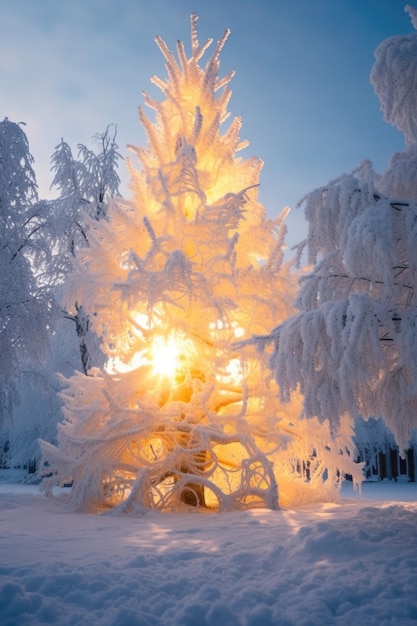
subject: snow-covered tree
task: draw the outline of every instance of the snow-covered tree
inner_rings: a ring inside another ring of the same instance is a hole
[[[2,440],[7,446],[4,462],[14,465],[29,465],[36,467],[40,459],[39,436],[51,442],[56,439],[56,427],[62,416],[57,392],[62,388],[56,373],[67,375],[80,368],[86,373],[92,364],[101,365],[104,361],[97,335],[91,331],[89,318],[81,304],[75,303],[61,317],[59,304],[63,281],[71,269],[76,250],[87,241],[88,231],[85,214],[97,219],[105,218],[107,203],[111,197],[118,194],[119,178],[117,174],[118,155],[115,130],[110,127],[94,138],[99,149],[95,152],[80,144],[78,159],[73,158],[70,147],[63,141],[56,147],[52,160],[54,175],[52,186],[60,192],[57,199],[46,201],[38,201],[31,155],[24,156],[24,150],[28,150],[27,141],[21,127],[4,120],[3,127],[4,133],[14,131],[15,139],[8,144],[21,143],[20,152],[3,142],[2,152],[8,153],[8,168],[3,170],[9,181],[15,180],[20,187],[13,192],[13,185],[8,186],[8,194],[15,193],[22,207],[21,217],[7,218],[8,228],[14,225],[17,230],[17,240],[12,242],[10,234],[6,233],[9,243],[21,250],[23,256],[16,259],[10,269],[10,282],[22,290],[29,290],[39,308],[38,316],[50,316],[44,323],[44,332],[37,326],[32,302],[28,301],[30,307],[19,309],[20,319],[25,312],[24,323],[29,340],[17,345],[11,367],[4,368],[3,387],[16,401],[5,406],[8,419],[2,434]],[[19,276],[20,266],[17,262],[23,263],[28,273],[27,283]],[[10,331],[21,333],[18,325],[11,320]],[[16,201],[9,200],[9,208],[15,210]],[[26,342],[34,348],[30,353],[26,349]],[[11,291],[5,288],[4,295],[10,295]],[[41,342],[44,348],[42,353],[39,348]],[[56,314],[51,320],[52,309]]]
[[[397,448],[393,433],[389,430],[382,418],[377,418],[371,417],[365,420],[359,415],[355,421],[355,432],[354,439],[359,458],[364,462],[364,474],[366,478],[371,478],[376,475],[379,470],[379,460],[382,454],[391,457],[391,451]]]
[[[9,467],[26,467],[29,473],[34,475],[34,479],[38,481],[38,474],[40,455],[39,438],[51,442],[56,441],[57,431],[57,424],[63,419],[59,394],[62,390],[63,384],[56,372],[66,376],[72,375],[75,369],[81,367],[78,343],[74,341],[74,333],[73,326],[66,319],[61,317],[56,323],[54,329],[50,336],[41,362],[36,364],[30,359],[22,360],[19,364],[19,379],[16,385],[19,400],[14,407],[11,414],[10,425],[5,434],[8,444],[7,454],[5,459]]]
[[[240,140],[241,119],[235,118],[225,127],[231,93],[228,86],[233,73],[219,79],[219,55],[230,31],[223,35],[204,68],[199,63],[212,40],[200,46],[197,36],[197,16],[191,16],[191,55],[187,57],[182,41],[177,44],[178,61],[161,38],[156,40],[166,62],[167,80],[151,79],[163,92],[162,102],[145,95],[145,103],[155,112],[154,122],[140,108],[139,116],[148,136],[148,148],[133,148],[141,168],[131,166],[133,201],[115,201],[110,205],[107,220],[89,220],[89,245],[77,255],[79,266],[67,289],[68,302],[81,301],[87,311],[97,312],[92,321],[109,359],[106,369],[72,376],[63,395],[66,420],[59,428],[59,446],[43,445],[45,469],[44,489],[50,494],[54,485],[74,481],[70,498],[73,507],[87,511],[112,506],[118,511],[132,513],[151,507],[171,510],[187,505],[227,510],[257,506],[278,507],[277,477],[282,483],[280,502],[291,502],[290,476],[301,494],[308,478],[322,492],[340,479],[339,467],[355,471],[349,452],[350,434],[344,432],[332,441],[327,426],[316,423],[316,432],[309,434],[305,425],[297,426],[299,403],[283,412],[268,366],[268,355],[250,347],[239,351],[235,345],[253,335],[264,335],[274,322],[289,317],[296,288],[288,265],[283,265],[284,215],[271,222],[257,198],[262,161],[237,155],[248,144]]]
[[[112,197],[119,196],[120,179],[117,172],[120,156],[116,140],[117,128],[109,125],[104,132],[95,135],[94,140],[97,147],[96,152],[82,144],[78,144],[78,158],[74,158],[70,147],[63,139],[56,147],[51,159],[54,176],[51,186],[59,191],[59,197],[52,201],[56,224],[55,228],[60,234],[55,250],[55,264],[54,271],[57,282],[65,282],[66,275],[71,271],[74,258],[79,248],[88,244],[88,218],[95,220],[105,219],[107,214],[107,206]],[[90,320],[81,302],[77,301],[70,304],[65,312],[65,317],[72,322],[78,339],[82,370],[87,373],[92,366],[103,365],[103,357],[96,334],[92,332]]]
[[[371,79],[386,119],[405,134],[406,151],[392,156],[386,172],[377,176],[367,160],[350,174],[342,176],[307,195],[302,202],[308,224],[307,248],[312,271],[302,279],[297,303],[300,312],[275,329],[271,336],[274,343],[272,366],[283,400],[288,401],[296,389],[304,395],[304,415],[330,420],[336,429],[341,416],[382,417],[395,436],[400,447],[405,448],[417,423],[417,36],[415,32],[403,37],[393,37],[381,43],[375,53],[376,61],[371,74]],[[417,11],[407,6],[416,27]]]
[[[0,301],[0,432],[17,399],[16,382],[19,376],[19,363],[26,358],[38,361],[43,352],[54,307],[50,284],[46,269],[50,254],[49,238],[45,235],[49,217],[47,204],[38,200],[36,180],[27,138],[21,126],[5,118],[0,124],[0,256],[1,278]]]
[[[117,172],[120,156],[116,140],[117,130],[115,126],[109,125],[104,132],[96,134],[93,139],[98,150],[94,151],[82,144],[78,144],[78,158],[74,157],[70,146],[62,139],[55,149],[51,159],[54,175],[51,186],[59,192],[58,198],[53,202],[59,220],[59,228],[62,234],[62,244],[65,257],[69,251],[73,257],[78,248],[88,243],[88,228],[85,217],[89,216],[97,220],[105,218],[107,213],[107,205],[110,199],[119,195],[120,179]]]

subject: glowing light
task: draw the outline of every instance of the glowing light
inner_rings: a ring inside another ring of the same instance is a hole
[[[237,382],[242,382],[243,378],[243,370],[241,361],[237,358],[233,358],[229,363],[226,369],[227,374],[229,375],[231,379]]]
[[[219,383],[226,386],[233,385],[239,385],[243,382],[244,374],[242,363],[239,358],[233,358],[224,368],[217,373],[216,378]],[[221,390],[220,393],[224,392],[224,390]]]
[[[157,337],[153,340],[152,349],[152,358],[151,363],[154,369],[160,376],[174,377],[180,367],[181,349],[181,343],[171,335],[166,339],[162,337]]]
[[[166,377],[174,379],[182,372],[190,367],[192,361],[195,356],[195,347],[191,341],[180,334],[172,332],[168,337],[157,335],[153,338],[150,359],[150,363],[155,373],[162,377]]]
[[[105,367],[106,371],[111,374],[127,373],[149,363],[145,356],[143,352],[138,352],[140,353],[135,354],[131,360],[127,363],[122,361],[119,357],[110,358],[107,363]]]
[[[245,334],[245,332],[244,328],[240,327],[236,322],[233,322],[232,325],[234,334],[236,338],[242,338]]]
[[[223,331],[228,328],[231,329],[235,338],[240,338],[244,336],[245,332],[244,328],[238,325],[237,321],[233,321],[230,325],[226,326],[226,324],[221,320],[216,320],[216,322],[209,323],[209,327],[210,331]]]

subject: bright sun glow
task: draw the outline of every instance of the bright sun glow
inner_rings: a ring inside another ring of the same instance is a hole
[[[125,373],[147,365],[151,366],[153,371],[156,376],[173,379],[183,370],[188,366],[195,355],[195,347],[193,343],[185,338],[180,334],[172,332],[166,337],[156,334],[152,338],[150,346],[134,355],[130,362],[126,363],[117,357],[110,359],[106,367],[107,371],[112,374]]]
[[[152,349],[152,358],[151,362],[154,369],[159,375],[173,378],[180,368],[181,364],[182,352],[184,348],[181,341],[171,335],[166,339],[162,337],[157,337],[153,340]]]

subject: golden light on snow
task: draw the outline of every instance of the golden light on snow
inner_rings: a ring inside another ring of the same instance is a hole
[[[165,97],[159,102],[145,95],[145,102],[153,111],[151,120],[140,108],[139,116],[149,141],[146,148],[134,149],[141,169],[132,171],[132,200],[110,205],[108,219],[93,224],[95,231],[86,254],[87,280],[81,280],[81,296],[94,303],[94,324],[105,332],[104,343],[109,359],[106,375],[71,377],[65,402],[72,419],[61,430],[65,462],[58,464],[59,451],[48,447],[48,476],[55,480],[54,472],[67,482],[69,450],[74,458],[72,496],[81,510],[112,506],[129,515],[153,507],[170,512],[189,505],[221,511],[239,510],[256,507],[278,508],[277,476],[285,476],[294,459],[309,457],[320,446],[307,432],[292,438],[299,404],[284,413],[276,386],[270,375],[268,346],[242,345],[252,336],[261,338],[291,313],[296,284],[288,266],[281,267],[284,216],[270,221],[257,199],[261,160],[234,156],[245,144],[239,139],[240,121],[237,117],[224,130],[221,123],[227,119],[230,75],[219,79],[219,54],[228,35],[228,30],[203,68],[198,63],[209,44],[198,44],[196,15],[192,15],[191,57],[186,57],[182,42],[177,43],[178,61],[163,40],[157,39],[168,70],[167,80],[153,79]],[[88,431],[88,455],[81,442]]]
[[[166,385],[166,379],[170,379],[174,385],[180,375],[184,375],[186,370],[190,368],[192,363],[195,359],[196,355],[195,345],[181,333],[170,332],[167,336],[163,334],[156,327],[152,332],[149,347],[141,350],[136,353],[128,363],[124,362],[118,357],[110,359],[107,365],[107,370],[110,373],[123,373],[130,372],[145,366],[150,367],[152,372],[156,379],[164,378],[164,388]]]
[[[172,336],[167,339],[161,337],[157,337],[153,343],[152,354],[153,355],[152,362],[152,366],[157,373],[161,375],[170,377],[174,376],[179,367],[180,351],[180,346],[173,336]]]
[[[216,380],[220,383],[226,386],[231,384],[236,385],[242,385],[244,378],[244,372],[241,360],[238,358],[232,358],[222,372],[219,372],[216,377]],[[226,390],[222,389],[221,392],[225,393]]]

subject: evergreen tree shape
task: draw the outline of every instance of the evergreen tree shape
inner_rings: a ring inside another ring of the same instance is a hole
[[[417,226],[417,31],[408,35],[392,37],[382,42],[376,50],[371,79],[386,121],[396,126],[405,135],[406,151],[393,155],[385,172],[378,176],[369,161],[364,161],[350,174],[345,174],[307,195],[302,202],[308,224],[307,240],[300,245],[307,247],[310,263],[315,267],[302,281],[297,303],[299,312],[272,333],[275,347],[272,363],[282,400],[289,400],[294,391],[302,391],[305,416],[331,420],[334,430],[343,416],[384,419],[402,449],[407,448],[417,422],[417,336],[416,331],[417,309]],[[415,9],[408,7],[415,28],[417,21]],[[382,428],[381,447],[386,445]]]
[[[78,267],[67,287],[67,302],[82,301],[86,310],[98,313],[92,320],[109,360],[106,368],[88,377],[79,372],[70,379],[63,397],[66,420],[59,430],[59,446],[43,445],[45,468],[44,490],[51,494],[54,485],[72,482],[71,506],[84,511],[113,507],[117,512],[136,513],[151,507],[172,511],[189,506],[224,511],[260,506],[274,509],[278,507],[277,475],[297,475],[300,484],[306,483],[301,461],[311,459],[311,476],[323,485],[325,470],[337,465],[333,459],[349,446],[346,436],[333,444],[325,427],[311,445],[305,426],[296,431],[298,405],[284,414],[268,366],[268,355],[250,347],[238,350],[237,344],[254,335],[261,336],[291,312],[296,287],[288,265],[283,265],[284,214],[275,220],[268,220],[257,194],[262,161],[236,156],[248,143],[240,141],[241,120],[235,117],[223,131],[228,116],[229,86],[233,73],[219,79],[219,56],[230,31],[226,31],[203,69],[199,64],[211,41],[199,46],[196,15],[191,16],[191,55],[187,58],[182,41],[177,44],[178,61],[161,38],[155,39],[166,61],[167,79],[152,78],[164,96],[160,102],[144,95],[146,104],[154,111],[154,122],[139,108],[139,117],[149,139],[147,148],[133,148],[141,168],[137,171],[130,162],[133,200],[112,202],[106,220],[89,221],[89,246],[78,255]],[[328,455],[327,464],[316,453],[323,448]]]

